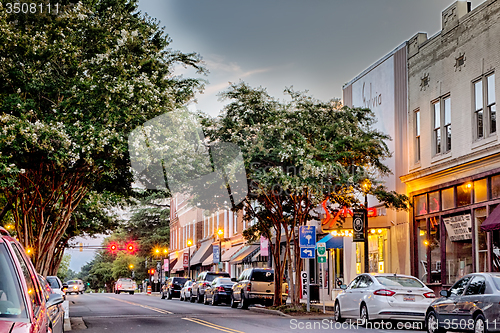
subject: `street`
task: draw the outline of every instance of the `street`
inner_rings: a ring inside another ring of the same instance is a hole
[[[247,310],[233,309],[228,306],[209,306],[196,303],[182,302],[177,299],[163,300],[158,297],[141,294],[132,295],[124,294],[88,294],[68,296],[71,318],[81,317],[88,328],[83,333],[109,333],[134,332],[149,333],[172,332],[208,332],[247,333],[280,332],[298,331],[303,332],[334,331],[341,330],[346,332],[363,331],[373,331],[402,332],[406,330],[386,329],[380,329],[380,325],[368,330],[363,327],[358,327],[354,324],[344,323],[343,327],[329,318],[321,317],[315,319],[291,318],[265,314]]]

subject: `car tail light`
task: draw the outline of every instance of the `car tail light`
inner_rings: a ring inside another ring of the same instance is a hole
[[[247,286],[247,291],[251,291],[251,283],[248,283]]]
[[[191,287],[188,287],[187,290],[190,291],[191,291]]]
[[[220,286],[216,289],[219,291],[225,292],[223,291],[225,291],[224,287]]]
[[[286,285],[285,292],[287,295],[289,293],[289,289],[288,285]]]
[[[436,294],[435,296],[434,292],[429,292],[422,294],[427,298],[436,298]]]
[[[384,289],[379,289],[374,292],[374,295],[385,296],[392,296],[396,293],[395,292],[390,290]]]

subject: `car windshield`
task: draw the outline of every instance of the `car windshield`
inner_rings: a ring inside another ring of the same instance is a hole
[[[206,279],[206,281],[211,282],[216,278],[218,277],[225,276],[223,277],[228,277],[230,276],[226,273],[227,274],[222,274],[218,275],[214,274],[207,274]]]
[[[179,284],[184,284],[187,280],[187,278],[174,278],[173,282]]]
[[[5,244],[0,244],[0,320],[12,320],[8,318],[27,318],[27,313],[24,304],[21,292],[21,287],[16,276],[14,266],[8,254]]]
[[[270,271],[254,271],[252,274],[251,281],[270,282],[274,282],[274,272]]]
[[[408,277],[396,276],[378,276],[375,278],[379,281],[378,282],[385,286],[402,287],[424,288],[425,287],[421,282],[416,279]]]
[[[59,283],[58,279],[54,277],[47,277],[47,281],[49,282],[51,288],[56,289],[61,289],[61,285]]]
[[[78,281],[72,280],[73,281],[68,281],[67,284],[70,285],[77,285],[78,283]]]

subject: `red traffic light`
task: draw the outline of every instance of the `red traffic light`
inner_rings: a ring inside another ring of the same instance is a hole
[[[108,249],[112,254],[116,254],[116,253],[119,249],[118,250],[118,245],[115,243],[111,243],[108,245]]]
[[[126,249],[129,254],[134,254],[136,252],[136,248],[135,244],[131,242],[127,244]]]
[[[151,269],[151,273],[149,273],[153,275],[155,272],[155,270],[153,269]]]

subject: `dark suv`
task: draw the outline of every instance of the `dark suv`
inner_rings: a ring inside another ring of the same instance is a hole
[[[225,277],[229,278],[230,274],[226,272],[216,272],[206,271],[200,273],[195,281],[192,286],[191,296],[190,301],[193,302],[196,300],[200,304],[204,299],[205,289],[209,287],[210,283],[217,277]]]
[[[170,277],[167,281],[165,285],[163,285],[161,293],[161,298],[163,299],[167,298],[168,299],[172,299],[172,297],[180,297],[180,292],[185,283],[188,279],[189,278],[179,277]]]

